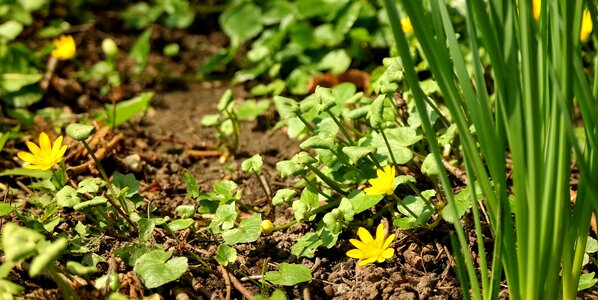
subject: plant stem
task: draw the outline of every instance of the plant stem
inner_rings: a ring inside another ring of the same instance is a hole
[[[408,213],[416,219],[419,217],[408,207],[403,203],[402,199],[401,199],[394,193],[391,194],[391,195],[395,201],[401,205],[404,209],[408,211]]]
[[[305,174],[301,174],[301,177],[305,180],[307,185],[308,185],[318,192],[320,194],[326,198],[331,201],[335,200],[333,197],[327,194],[326,194],[317,187]]]
[[[295,115],[300,119],[309,130],[310,131],[313,133],[315,133],[315,128],[300,114]]]
[[[322,171],[315,167],[307,163],[307,167],[317,175],[323,181],[332,188],[339,193],[343,195],[347,195],[348,193],[342,190],[338,184],[333,180],[324,174]]]
[[[314,210],[306,213],[305,212],[304,219],[307,219],[312,216],[327,210],[331,208],[339,205],[341,201],[341,199],[337,199],[331,202],[330,202],[325,205],[321,206]],[[283,230],[288,228],[299,222],[295,219],[287,223],[273,228],[273,231]]]
[[[382,128],[378,128],[379,133],[381,134],[384,140],[386,146],[389,152],[393,165],[397,166],[397,162],[394,156],[394,154],[386,136],[383,129]]]
[[[111,180],[108,177],[101,163],[97,158],[92,150],[88,144],[84,139],[82,142],[90,155],[94,161],[102,177],[106,182],[110,192],[114,193],[114,192]],[[136,225],[122,209],[112,198],[112,195],[107,194],[106,198],[109,202],[117,211],[127,222],[134,229],[136,233],[139,233],[139,229]]]
[[[347,140],[350,145],[353,146],[356,144],[346,130],[345,126],[340,122],[332,112],[328,109],[326,111],[334,122],[336,123],[340,130]]]

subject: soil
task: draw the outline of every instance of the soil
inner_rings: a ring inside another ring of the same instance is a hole
[[[146,199],[143,208],[155,208],[154,215],[176,217],[175,207],[182,204],[193,204],[194,200],[187,197],[182,173],[185,168],[195,176],[202,191],[210,191],[213,183],[222,179],[234,180],[242,190],[243,212],[248,215],[253,208],[278,224],[283,224],[293,219],[291,207],[270,207],[270,200],[255,177],[241,171],[241,161],[257,153],[264,158],[264,177],[274,192],[278,189],[291,186],[293,182],[281,179],[275,166],[278,161],[291,158],[299,149],[299,142],[288,138],[284,129],[271,129],[276,117],[273,111],[254,122],[244,122],[238,151],[232,156],[222,157],[215,129],[200,126],[204,114],[215,113],[218,100],[228,86],[226,81],[205,81],[171,80],[176,76],[194,71],[204,56],[227,44],[221,32],[190,34],[158,28],[151,41],[164,44],[180,38],[182,47],[181,59],[172,61],[153,52],[146,77],[126,80],[120,90],[103,98],[96,96],[99,85],[93,81],[79,87],[69,75],[70,67],[66,66],[58,70],[51,84],[49,103],[80,113],[110,100],[126,99],[143,90],[156,92],[150,110],[114,131],[104,131],[104,143],[123,134],[105,160],[109,172],[133,173],[141,183],[140,194]],[[302,223],[270,235],[262,235],[255,243],[235,245],[239,259],[225,270],[208,258],[214,257],[218,244],[207,235],[189,230],[179,231],[175,240],[160,229],[156,229],[151,241],[178,255],[203,257],[208,263],[210,268],[196,267],[185,273],[180,279],[153,290],[144,290],[139,278],[125,263],[112,254],[113,250],[136,239],[130,236],[106,235],[101,238],[98,254],[110,262],[99,266],[102,275],[110,269],[118,271],[122,286],[119,292],[135,300],[155,293],[165,299],[242,299],[248,293],[255,295],[264,293],[258,276],[265,271],[274,270],[277,263],[285,262],[302,264],[312,269],[313,281],[292,287],[282,287],[290,298],[317,299],[463,299],[456,277],[449,239],[450,225],[442,224],[433,230],[406,231],[398,230],[391,247],[395,249],[394,257],[381,264],[372,264],[359,268],[355,259],[348,258],[345,254],[352,247],[348,241],[356,235],[354,230],[348,230],[340,236],[337,245],[330,249],[320,248],[313,259],[296,257],[289,252],[293,244],[306,233],[315,230],[315,225]],[[17,269],[9,279],[26,287],[25,299],[54,299],[62,297],[53,282],[44,278],[31,280],[23,270]],[[91,31],[75,35],[79,44],[89,45],[79,57],[83,66],[89,66],[100,59],[99,42],[104,37]],[[82,299],[106,298],[107,294],[83,282],[76,289]],[[67,226],[72,226],[83,216],[74,212],[63,211]],[[125,48],[134,40],[126,36],[115,36],[119,46]],[[234,87],[235,98],[248,98],[244,86]],[[138,156],[141,164],[140,170],[127,163],[127,158]],[[85,178],[98,171],[87,169],[71,179]],[[23,147],[10,142],[5,149],[12,153]],[[224,279],[228,274],[237,279],[241,287]],[[17,189],[20,178],[15,178],[7,184]],[[119,69],[127,69],[128,61],[119,61]],[[200,215],[195,215],[198,222],[205,222]],[[21,193],[17,198],[26,199],[28,195]],[[190,263],[195,266],[199,263],[191,259]],[[70,152],[76,149],[73,141]],[[67,161],[73,165],[81,162]],[[168,78],[158,74],[169,74]],[[10,162],[1,165],[11,166]]]

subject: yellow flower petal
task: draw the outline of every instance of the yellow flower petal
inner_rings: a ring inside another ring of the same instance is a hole
[[[374,240],[372,236],[365,228],[361,227],[359,227],[358,230],[358,235],[362,242],[366,244],[369,244]]]
[[[402,18],[400,21],[403,32],[407,33],[413,31],[413,27],[411,22],[410,19],[411,18]]]
[[[36,155],[40,152],[40,148],[35,144],[33,142],[27,141],[26,140],[26,144],[28,148],[32,154]]]
[[[380,248],[383,246],[385,239],[384,241],[385,236],[384,231],[384,227],[381,222],[377,227],[376,232],[375,241],[378,248]]]
[[[394,254],[394,249],[392,248],[387,248],[381,253],[380,257],[384,259],[385,260],[391,258]]]
[[[356,249],[352,249],[348,251],[347,250],[346,255],[351,258],[355,258],[360,259],[364,257],[364,253],[362,250]]]
[[[75,42],[72,36],[68,35],[64,36],[61,36],[57,39],[53,41],[56,48],[50,54],[60,60],[65,60],[69,59],[73,57],[76,51],[76,47]]]
[[[593,24],[590,12],[586,9],[583,13],[582,17],[582,21],[580,33],[580,40],[583,42],[587,41],[593,29]]]
[[[52,148],[53,153],[54,152],[58,152],[60,149],[62,145],[63,138],[64,137],[60,136],[54,141]]]
[[[382,248],[388,248],[391,243],[394,239],[395,238],[395,234],[392,234],[387,237],[389,238],[387,238],[382,246]]]
[[[350,239],[349,242],[358,249],[367,249],[367,245],[362,242],[362,241],[354,239]]]
[[[31,164],[35,159],[34,155],[32,153],[24,152],[18,152],[17,155],[20,159]]]
[[[39,137],[39,141],[41,152],[49,152],[52,150],[50,140],[48,136],[45,132],[42,132]]]
[[[358,265],[361,266],[368,265],[366,264],[372,263],[376,261],[377,261],[377,257],[373,257],[363,260],[361,260]]]

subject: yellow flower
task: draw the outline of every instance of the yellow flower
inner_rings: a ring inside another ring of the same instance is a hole
[[[413,27],[411,22],[410,19],[411,18],[402,18],[400,21],[402,28],[402,30],[406,33],[412,32],[413,31]]]
[[[396,172],[394,166],[386,165],[384,170],[380,169],[377,170],[377,178],[371,179],[367,181],[371,184],[371,187],[363,189],[366,195],[379,195],[384,194],[389,195],[393,194],[394,190],[394,181]]]
[[[582,16],[582,21],[580,35],[580,40],[583,42],[587,41],[593,29],[593,24],[590,12],[586,9],[585,9]]]
[[[59,38],[54,40],[54,44],[56,48],[50,54],[60,60],[67,60],[73,57],[76,51],[76,47],[75,42],[72,36],[68,35],[61,35]]]
[[[20,159],[30,164],[25,166],[25,168],[33,169],[48,170],[61,161],[66,151],[67,146],[62,144],[63,137],[59,136],[54,142],[52,146],[49,138],[46,133],[42,132],[39,137],[39,147],[35,144],[29,141],[25,142],[31,153],[27,152],[18,152],[17,155]]]
[[[535,20],[539,20],[541,9],[541,0],[533,0],[532,2],[533,16]]]
[[[354,245],[357,249],[349,250],[346,254],[348,257],[361,259],[357,265],[363,266],[369,263],[377,262],[380,263],[390,258],[394,255],[394,249],[388,247],[395,237],[393,233],[385,239],[384,232],[384,228],[382,224],[379,224],[376,231],[376,238],[374,239],[370,233],[365,228],[361,227],[358,230],[358,236],[362,240],[350,239],[350,243]]]

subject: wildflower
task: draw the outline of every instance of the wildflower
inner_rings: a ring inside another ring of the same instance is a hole
[[[541,9],[541,0],[533,0],[532,3],[533,16],[536,21],[539,20]]]
[[[29,147],[30,152],[18,152],[17,155],[20,159],[30,164],[25,166],[25,168],[33,169],[48,170],[61,161],[66,151],[67,146],[62,144],[63,137],[59,136],[54,142],[52,146],[49,138],[46,133],[42,132],[39,137],[39,146],[29,141],[26,142],[28,149]]]
[[[413,27],[411,22],[410,19],[411,18],[402,18],[400,21],[402,28],[402,30],[406,33],[412,32],[413,31]]]
[[[68,35],[61,35],[59,38],[54,40],[54,44],[56,48],[51,52],[52,56],[60,60],[67,60],[73,57],[76,51],[76,47],[75,42],[72,36]]]
[[[361,259],[357,265],[363,266],[369,263],[377,262],[380,263],[390,258],[394,255],[394,249],[388,247],[395,237],[393,233],[385,239],[384,228],[382,224],[379,224],[376,231],[376,238],[374,239],[370,233],[365,228],[361,227],[358,230],[358,236],[362,240],[350,239],[350,243],[354,245],[357,249],[348,250],[346,254],[348,257]]]
[[[371,179],[367,181],[371,184],[371,187],[364,189],[364,192],[368,195],[379,195],[384,194],[389,195],[393,194],[394,190],[394,181],[396,172],[394,166],[386,165],[384,170],[380,169],[377,170],[377,178]]]
[[[580,40],[583,42],[587,41],[593,29],[593,24],[590,12],[586,9],[585,9],[582,16],[582,21],[580,35]]]

